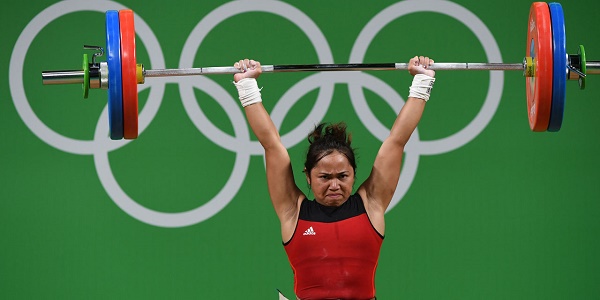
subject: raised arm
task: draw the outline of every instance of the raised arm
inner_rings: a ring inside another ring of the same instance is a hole
[[[366,208],[373,224],[380,232],[384,232],[383,216],[391,200],[397,186],[400,174],[402,158],[405,146],[420,120],[424,110],[434,80],[435,72],[426,68],[434,62],[427,57],[420,56],[409,60],[409,71],[411,75],[415,76],[410,91],[409,97],[399,113],[390,131],[390,135],[382,144],[375,159],[372,171],[364,183],[360,186],[358,191],[366,201]]]
[[[284,239],[293,233],[298,213],[299,202],[304,196],[300,189],[296,186],[293,175],[290,158],[286,148],[281,142],[279,134],[269,115],[262,104],[261,94],[256,82],[262,71],[259,61],[245,59],[235,63],[235,67],[245,71],[234,75],[235,84],[238,89],[240,101],[244,107],[246,116],[252,130],[265,150],[266,168],[266,173],[269,193],[273,206],[282,226],[282,235]]]

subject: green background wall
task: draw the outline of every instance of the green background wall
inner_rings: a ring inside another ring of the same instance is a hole
[[[107,139],[106,91],[92,89],[89,99],[82,100],[80,86],[42,86],[40,71],[80,68],[83,44],[105,46],[104,10],[128,7],[136,12],[137,57],[148,69],[181,66],[228,66],[240,58],[252,57],[266,64],[348,63],[358,35],[371,19],[393,5],[395,1],[296,1],[269,3],[263,6],[305,18],[298,25],[279,14],[264,12],[233,13],[234,9],[264,5],[260,1],[229,4],[218,1],[80,1],[60,3],[36,0],[6,2],[1,10],[0,137],[0,299],[276,299],[276,287],[293,296],[293,276],[281,243],[278,222],[268,199],[262,156],[241,112],[230,74],[191,78],[148,79],[140,88],[140,122],[145,129],[137,140],[127,143]],[[576,82],[569,82],[563,128],[557,133],[532,133],[528,127],[524,79],[520,71],[499,73],[439,71],[430,103],[406,154],[400,200],[386,215],[387,229],[376,280],[379,299],[600,299],[600,241],[600,205],[599,78],[589,76],[586,90],[579,90]],[[378,71],[360,75],[299,73],[263,74],[259,80],[266,109],[276,109],[293,160],[299,186],[308,191],[301,171],[306,143],[302,137],[317,120],[348,122],[359,156],[358,178],[364,180],[380,142],[374,133],[381,124],[389,129],[401,100],[390,93],[406,98],[411,78],[405,71]],[[406,62],[411,56],[423,54],[442,62],[488,62],[483,42],[473,32],[489,30],[502,62],[519,64],[525,55],[527,22],[531,2],[518,0],[498,1],[462,0],[397,4],[436,8],[453,6],[444,13],[422,11],[400,16],[382,28],[365,48],[364,62]],[[600,1],[564,1],[568,53],[575,53],[582,43],[590,60],[600,57],[598,36]],[[201,27],[207,34],[199,45],[188,41],[195,27],[218,10],[233,16]],[[318,29],[310,34],[323,35],[330,61],[323,61],[303,28],[311,24]],[[367,102],[378,122],[360,120],[366,109],[355,109],[351,100],[362,88]],[[481,121],[471,123],[494,95],[499,101]],[[456,10],[482,24],[473,29],[452,16]],[[209,122],[196,128],[203,115],[187,116],[189,111],[202,110]],[[285,96],[290,107],[276,106]],[[487,97],[493,81],[499,86]],[[458,143],[457,132],[466,134]]]

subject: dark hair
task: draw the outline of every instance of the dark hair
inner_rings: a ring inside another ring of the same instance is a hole
[[[313,167],[324,157],[335,151],[337,151],[346,156],[356,175],[356,162],[354,150],[351,146],[352,136],[346,132],[346,124],[343,122],[331,124],[325,123],[321,123],[315,126],[315,128],[308,136],[308,140],[310,144],[306,154],[305,169],[306,174],[309,174]]]

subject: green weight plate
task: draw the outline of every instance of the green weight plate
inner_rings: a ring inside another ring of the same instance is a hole
[[[82,63],[84,76],[82,87],[83,87],[83,98],[87,100],[89,92],[90,84],[89,65],[88,60],[88,56],[87,54],[83,54],[83,65]]]
[[[587,74],[586,65],[586,60],[584,47],[583,45],[579,45],[578,55],[580,56],[581,69],[580,70],[583,74]],[[585,84],[586,78],[580,76],[579,79],[579,84],[581,90],[585,89]]]

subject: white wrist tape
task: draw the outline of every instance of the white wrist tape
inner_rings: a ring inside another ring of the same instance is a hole
[[[434,84],[435,78],[422,74],[416,74],[413,79],[412,85],[409,90],[409,97],[412,97],[422,99],[425,101],[428,101],[430,96],[431,90]]]
[[[255,78],[245,78],[237,82],[233,82],[238,89],[239,99],[243,107],[260,102],[262,102],[260,90],[262,90],[258,88],[257,82]]]

